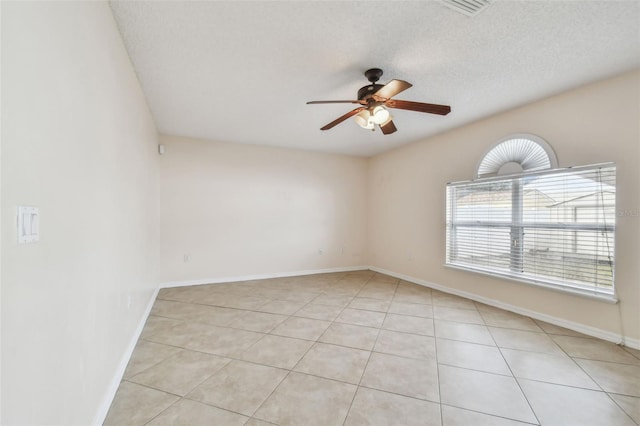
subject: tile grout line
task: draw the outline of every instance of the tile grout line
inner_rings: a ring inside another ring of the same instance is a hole
[[[262,421],[263,420],[256,417],[254,417],[257,412],[261,409],[264,404],[276,391],[282,384],[290,375],[293,371],[293,368],[295,368],[295,364],[291,369],[287,369],[287,373],[277,385],[264,399],[260,404],[252,413],[247,422],[254,418]],[[279,324],[281,324],[293,317],[293,315],[305,306],[309,303],[308,301],[308,303],[302,306],[301,308],[294,312],[287,316],[289,317]],[[270,330],[270,332],[266,335],[272,335],[270,334],[277,326]],[[313,345],[312,344],[309,348],[305,353],[306,356],[306,354]],[[259,365],[268,366],[265,364],[261,364],[255,363]],[[243,353],[249,350],[251,348],[247,348],[247,350],[243,351]],[[286,336],[279,336],[282,337],[288,337]]]
[[[166,408],[158,413],[146,422],[145,421],[144,425],[147,425],[153,421],[168,410],[179,402],[184,398],[181,397],[175,401]]]
[[[611,401],[634,423],[638,424],[624,408],[610,395],[610,392],[606,391],[600,383],[590,374],[571,356],[567,354],[576,365],[601,389],[601,392],[605,394],[609,399]],[[582,359],[589,361],[597,361],[599,360],[593,360],[577,357],[574,358]],[[629,364],[614,363],[614,364],[627,365]],[[607,362],[605,361],[599,361],[601,362]],[[627,395],[633,397],[633,395]]]
[[[524,424],[522,425],[527,425],[540,426],[540,423],[532,423],[527,421],[521,420],[517,420],[507,417],[499,415],[491,414],[484,412],[448,403],[446,404],[441,403],[441,405],[458,409],[471,412],[476,413],[483,415],[507,420],[511,422],[516,422]]]
[[[166,408],[158,413],[148,421],[143,424],[146,425],[150,423],[158,417],[169,409],[183,400],[194,402],[221,410],[239,415],[247,418],[247,422],[251,417],[245,414],[225,408],[221,407],[202,401],[194,400],[186,397],[187,395],[183,396],[147,385],[129,381],[130,380],[125,380],[130,383],[153,390],[177,397],[178,399],[172,403]]]
[[[525,400],[533,415],[536,420],[538,425],[541,424],[540,420],[532,405],[524,391],[520,383],[514,373],[503,352],[501,347],[498,344],[492,332],[490,327],[487,327],[492,338],[505,364],[509,370],[513,379]],[[483,314],[479,311],[481,317],[485,320]]]
[[[293,316],[297,312],[305,306],[311,302],[308,302],[296,311],[291,314],[287,315],[282,315],[288,317],[277,325],[273,327],[266,333],[259,333],[264,335],[263,336],[238,355],[238,358],[234,357],[230,357],[224,356],[230,360],[225,366],[231,362],[235,360],[243,362],[253,363],[252,364],[274,368],[274,367],[263,364],[247,361],[242,359],[242,353],[246,352],[256,344],[263,339],[280,324]],[[201,401],[194,401],[196,402],[220,409],[238,414],[248,418],[245,423],[249,422],[264,403],[290,374],[291,370],[290,369],[287,373],[274,389],[256,409],[252,413],[250,416],[242,413],[239,413]],[[264,312],[255,310],[224,307],[221,307],[227,309],[234,309],[240,311],[247,312],[251,312],[266,313]],[[223,368],[223,367],[191,389],[191,391],[199,386]],[[277,299],[266,298],[269,300],[267,302],[256,308],[257,309],[269,303],[273,300],[279,300]],[[183,399],[192,400],[186,397],[181,397],[170,406],[172,406],[178,402]],[[247,331],[247,330],[239,328],[220,326],[222,327]],[[151,421],[157,417],[161,414],[166,411],[166,409],[156,415]],[[206,352],[202,352],[210,355],[221,356],[216,354],[210,354]],[[186,348],[181,348],[184,350],[191,350]],[[213,306],[211,305],[202,305],[205,306]],[[188,321],[191,322],[198,322],[196,321]],[[285,335],[280,337],[286,337]],[[208,325],[213,325],[211,324],[205,324]]]
[[[150,369],[156,366],[172,357],[177,355],[182,352],[189,349],[187,349],[175,346],[162,344],[154,342],[150,342],[145,340],[143,341],[159,345],[176,348],[181,350],[173,354],[172,354],[160,360],[129,377],[125,377],[123,374],[121,381],[127,380],[128,381],[138,375],[145,372]],[[140,339],[136,345],[136,349],[137,347]],[[135,354],[135,349],[134,352]],[[126,369],[125,372],[126,374]]]
[[[366,371],[372,356],[373,356],[374,350],[382,330],[388,314],[388,308],[387,311],[380,327],[378,327],[378,331],[376,335],[376,338],[371,349],[363,370],[357,385],[356,384],[356,389],[349,405],[349,407],[342,423],[343,426],[345,425],[350,413],[357,394],[361,386],[362,380]],[[394,293],[391,299],[391,303],[388,305],[390,306],[394,299],[397,291],[400,280],[398,280],[394,289]],[[370,278],[365,285],[371,281]]]
[[[438,340],[436,328],[435,323],[435,318],[433,319],[434,331],[434,337],[433,335],[434,340],[436,368],[436,375],[438,383],[438,394],[440,417],[440,424],[444,426],[444,417],[443,410],[442,395],[440,373],[440,363],[438,359]],[[432,305],[432,312],[435,317],[435,311]]]
[[[263,421],[259,418],[253,416],[261,409],[265,402],[269,400],[271,397],[288,377],[290,376],[294,369],[300,361],[309,351],[313,347],[315,343],[309,346],[309,347],[298,361],[292,367],[278,384],[266,397],[261,403],[253,412],[249,419],[253,418]],[[289,315],[287,319],[282,322],[284,322],[293,317],[293,315],[312,302],[308,302],[299,309]],[[282,337],[288,337],[286,336],[279,336]],[[319,296],[316,296],[313,300]],[[265,364],[259,364],[262,365],[267,365]],[[323,292],[319,294],[324,294]]]
[[[434,330],[434,340],[436,363],[436,372],[438,383],[438,394],[440,413],[440,418],[441,424],[444,424],[444,419],[443,408],[442,395],[441,387],[440,370],[440,365],[448,365],[440,362],[438,358],[438,338],[436,329],[435,324],[436,319],[435,318],[436,312],[435,306],[435,302],[433,299],[433,292],[432,294],[432,303]],[[477,305],[473,302],[474,309],[467,309],[477,312],[483,322],[481,325],[486,327],[486,324],[484,324],[484,319],[477,308]],[[439,319],[439,321],[447,321],[449,320]],[[477,326],[481,324],[476,324],[470,323]],[[467,322],[462,324],[468,324]],[[472,343],[470,342],[464,342],[467,343]]]
[[[564,354],[572,361],[575,366],[579,369],[588,377],[592,380],[592,382],[596,384],[601,391],[606,393],[600,384],[586,371],[584,369],[576,360],[575,358],[581,358],[571,356],[564,348],[553,339],[553,335],[549,336],[549,334],[543,328],[544,333],[556,344],[562,352]],[[567,336],[570,337],[572,336]]]
[[[261,409],[264,404],[277,390],[288,377],[293,373],[295,368],[300,362],[308,353],[315,345],[319,341],[315,340],[313,344],[309,347],[296,363],[288,372],[282,380],[278,384],[269,394],[256,409],[253,413],[250,418],[255,418],[262,421],[260,418],[254,417],[257,412]],[[302,307],[297,311],[291,314],[289,317],[290,318],[297,312],[305,306],[311,303],[315,298],[314,298]],[[335,282],[339,282],[342,278],[338,278]],[[318,297],[323,294],[327,294],[324,292],[315,297]],[[327,329],[333,324],[332,320],[331,323]],[[322,338],[321,334],[318,338]],[[297,372],[295,373],[301,374],[305,374]],[[281,337],[286,337],[285,335]]]

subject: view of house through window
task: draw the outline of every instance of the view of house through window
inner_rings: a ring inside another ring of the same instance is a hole
[[[509,176],[489,178],[466,182],[451,183],[447,187],[447,246],[446,261],[448,265],[505,276],[540,284],[570,288],[580,291],[604,295],[614,295],[614,252],[616,167],[612,164],[599,165],[540,171]]]

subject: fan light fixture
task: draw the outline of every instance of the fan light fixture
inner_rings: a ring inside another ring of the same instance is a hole
[[[369,110],[363,110],[355,116],[355,120],[357,124],[363,128],[370,130],[374,129],[374,123],[373,118]]]
[[[382,106],[380,105],[381,106],[377,106],[373,109],[372,118],[373,122],[380,125],[388,120],[390,115],[388,111]]]
[[[390,113],[383,106],[379,105],[370,110],[371,109],[367,109],[362,111],[355,116],[355,120],[357,124],[366,129],[371,130],[373,129],[375,124],[381,125],[388,122],[390,118]]]

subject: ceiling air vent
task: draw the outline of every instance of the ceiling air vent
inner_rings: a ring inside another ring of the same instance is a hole
[[[473,16],[477,14],[486,8],[490,4],[490,0],[441,0],[441,2],[450,8],[468,16]]]

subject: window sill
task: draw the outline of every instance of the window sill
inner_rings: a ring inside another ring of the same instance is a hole
[[[524,279],[520,279],[507,274],[502,274],[477,268],[466,267],[450,264],[444,264],[445,267],[452,269],[468,272],[477,273],[492,277],[516,282],[532,286],[539,288],[543,288],[567,294],[574,295],[611,304],[617,304],[619,300],[614,294],[597,293],[586,289],[582,289],[575,287],[568,287],[541,282]]]

